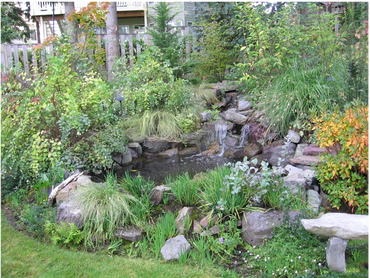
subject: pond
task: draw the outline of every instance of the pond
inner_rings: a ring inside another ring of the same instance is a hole
[[[205,156],[201,154],[189,156],[176,156],[164,159],[163,158],[147,159],[143,158],[139,160],[135,161],[131,164],[123,167],[116,165],[114,168],[114,172],[119,179],[125,176],[125,172],[128,171],[132,177],[141,176],[146,180],[150,179],[152,181],[157,185],[164,184],[166,176],[170,176],[173,178],[184,173],[188,172],[190,177],[193,177],[195,174],[216,168],[216,167],[224,165],[226,163],[239,161],[236,159],[232,159],[218,155],[210,156]]]

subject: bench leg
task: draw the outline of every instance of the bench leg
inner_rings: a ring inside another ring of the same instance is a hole
[[[347,246],[348,240],[346,240],[336,237],[331,237],[329,240],[329,244],[327,248],[326,249],[326,259],[329,269],[339,272],[346,272],[345,251]]]

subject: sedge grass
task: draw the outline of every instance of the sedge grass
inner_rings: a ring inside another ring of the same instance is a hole
[[[333,70],[329,73],[325,74],[326,72],[323,68],[317,65],[313,66],[302,64],[297,61],[295,61],[290,68],[281,75],[274,78],[269,86],[264,91],[261,97],[259,106],[266,111],[266,115],[270,120],[270,128],[278,132],[284,137],[291,127],[292,122],[305,118],[309,115],[317,115],[326,109],[332,109],[334,105],[343,105],[345,100],[341,98],[340,93],[343,89],[344,84],[338,72]]]
[[[137,218],[131,213],[131,208],[137,200],[134,196],[121,192],[112,177],[107,177],[107,181],[106,185],[92,184],[86,187],[81,187],[77,189],[74,195],[75,202],[79,203],[84,224],[84,230],[86,237],[85,242],[96,236],[105,238],[104,237],[113,235],[115,227],[124,226]]]
[[[36,241],[13,229],[8,222],[2,212],[1,227],[1,276],[5,278],[16,277],[38,277],[42,278],[87,277],[95,278],[106,277],[106,278],[117,277],[149,278],[154,277],[174,278],[181,277],[219,277],[223,275],[223,270],[213,265],[208,265],[201,268],[197,268],[187,265],[179,265],[172,262],[166,263],[160,260],[147,259],[137,258],[133,259],[119,256],[111,256],[107,254],[82,252],[65,250],[53,245],[49,245]]]

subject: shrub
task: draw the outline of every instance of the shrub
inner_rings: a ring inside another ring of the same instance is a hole
[[[3,103],[2,116],[2,170],[5,175],[11,174],[21,182],[31,181],[37,178],[42,173],[46,173],[61,165],[61,161],[64,156],[63,150],[67,149],[91,134],[92,130],[96,131],[105,127],[115,121],[112,104],[110,90],[108,86],[102,79],[91,74],[80,77],[73,71],[69,58],[64,55],[59,55],[50,59],[43,74],[38,76],[29,90],[21,94],[14,102],[10,101]],[[77,166],[70,163],[71,168]]]
[[[347,207],[349,211],[353,213],[363,213],[367,214],[368,210],[368,110],[368,106],[358,102],[353,102],[344,112],[340,112],[337,108],[334,113],[323,114],[321,118],[315,118],[316,128],[315,134],[319,146],[328,150],[333,147],[334,153],[327,153],[322,156],[323,162],[318,165],[316,175],[323,189],[328,193],[328,197],[333,207],[340,208],[342,200]]]
[[[79,230],[75,224],[71,223],[64,223],[58,224],[47,221],[45,224],[45,229],[50,238],[55,245],[66,246],[64,247],[73,248],[77,248],[83,240],[84,239],[84,235],[83,231]]]
[[[147,111],[163,110],[179,112],[184,108],[189,106],[191,97],[191,88],[185,80],[174,78],[173,71],[168,64],[163,61],[163,57],[157,47],[151,46],[141,53],[132,69],[128,71],[123,68],[125,74],[125,78],[119,80],[116,78],[113,80],[116,85],[122,89],[122,93],[125,99],[123,103],[125,110],[128,115],[141,114]]]

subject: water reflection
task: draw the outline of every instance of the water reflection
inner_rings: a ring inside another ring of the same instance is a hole
[[[199,155],[187,156],[189,157],[176,156],[165,159],[161,158],[149,159],[143,159],[136,161],[129,165],[123,167],[116,165],[114,171],[118,178],[124,177],[127,170],[134,178],[140,174],[145,180],[149,179],[153,181],[158,185],[164,183],[166,177],[169,176],[175,177],[188,171],[190,177],[193,177],[197,173],[206,171],[223,165],[228,162],[235,162],[239,160],[235,159],[230,159],[226,157],[217,156],[205,156],[198,154]]]

